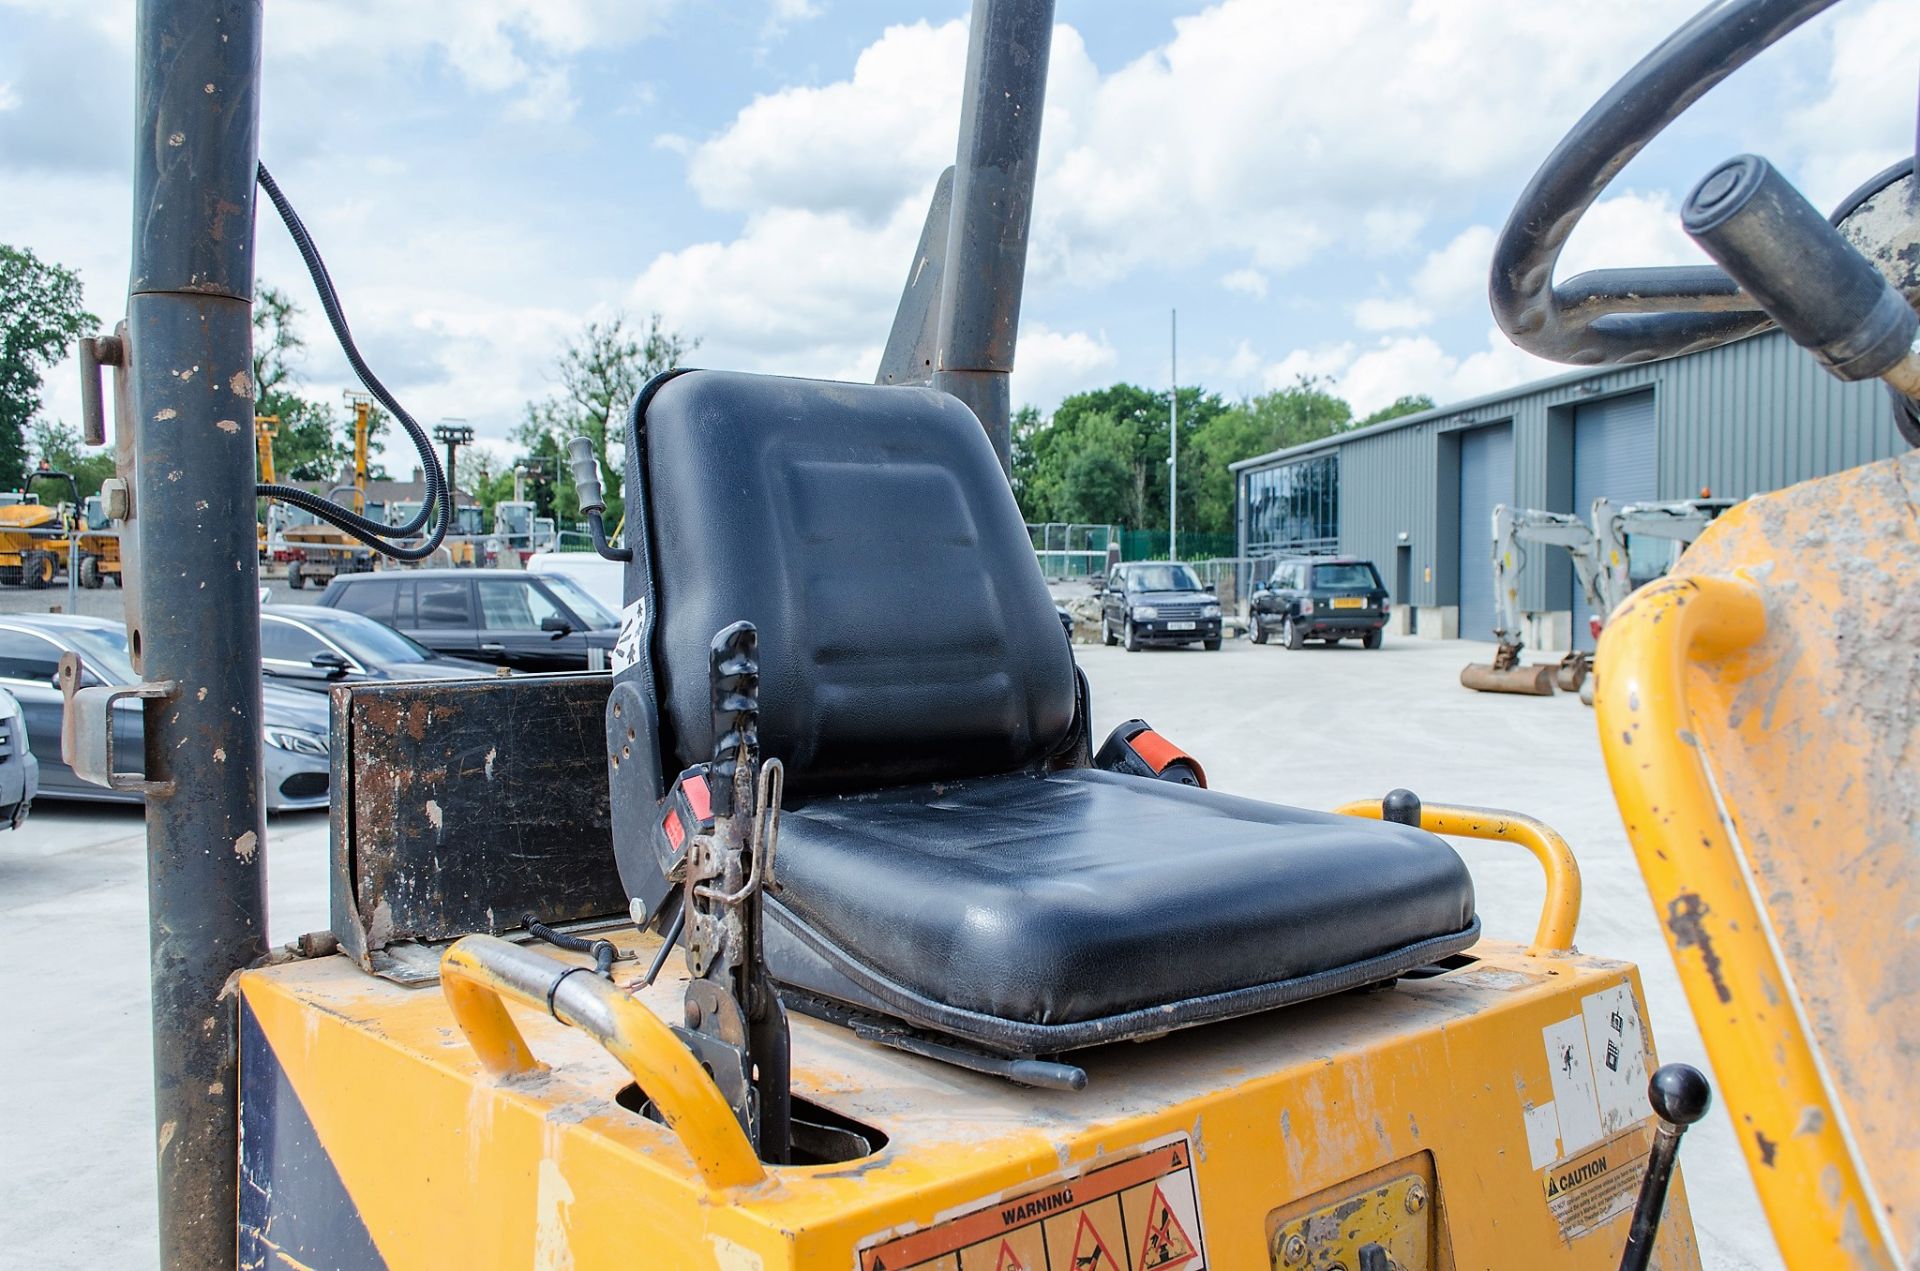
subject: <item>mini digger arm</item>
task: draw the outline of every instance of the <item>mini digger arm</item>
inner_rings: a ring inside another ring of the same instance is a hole
[[[1592,537],[1595,545],[1594,584],[1586,588],[1588,601],[1596,613],[1609,616],[1635,589],[1630,576],[1628,541],[1634,535],[1674,541],[1686,546],[1699,538],[1709,524],[1735,501],[1703,499],[1617,505],[1604,496],[1594,501],[1591,511]]]

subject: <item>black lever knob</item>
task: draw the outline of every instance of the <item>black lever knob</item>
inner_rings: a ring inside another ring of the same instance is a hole
[[[1648,1267],[1676,1161],[1680,1139],[1688,1127],[1702,1118],[1711,1107],[1711,1087],[1702,1072],[1683,1063],[1662,1065],[1649,1080],[1648,1097],[1655,1114],[1660,1118],[1620,1265],[1622,1271],[1644,1271]]]
[[[1742,155],[1726,161],[1707,175],[1690,194],[1681,212],[1685,230],[1786,332],[1841,379],[1858,380],[1883,376],[1912,354],[1920,319],[1890,282],[1825,219],[1787,179],[1760,156]]]
[[[1382,820],[1418,828],[1421,824],[1422,804],[1418,796],[1404,788],[1395,788],[1382,799]]]
[[[1653,1111],[1665,1122],[1681,1130],[1699,1121],[1710,1110],[1712,1099],[1711,1087],[1705,1076],[1696,1068],[1681,1062],[1660,1067],[1650,1079],[1648,1094]]]

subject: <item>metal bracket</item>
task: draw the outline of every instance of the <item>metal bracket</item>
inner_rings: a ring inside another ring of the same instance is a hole
[[[173,794],[174,782],[148,780],[143,772],[116,771],[113,737],[113,705],[121,699],[171,699],[177,688],[175,681],[143,682],[128,686],[100,685],[80,688],[83,667],[79,655],[68,651],[60,659],[57,678],[63,697],[61,753],[63,761],[84,781],[111,789],[163,796]]]

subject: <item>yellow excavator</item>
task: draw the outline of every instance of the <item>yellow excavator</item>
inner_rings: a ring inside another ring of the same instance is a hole
[[[308,515],[282,528],[280,536],[288,556],[286,577],[289,588],[298,591],[309,585],[324,588],[337,574],[364,572],[374,568],[375,552],[360,540],[334,525]],[[369,469],[369,433],[373,400],[366,393],[350,392],[346,395],[354,413],[353,433],[354,439],[351,482],[334,487],[327,497],[348,496],[348,506],[355,514],[365,514]],[[263,471],[260,481],[271,485],[273,478]]]
[[[331,929],[267,950],[257,710],[251,447],[218,426],[247,349],[255,182],[294,235],[355,370],[412,436],[443,499],[430,443],[360,359],[310,235],[254,152],[263,9],[255,0],[146,0],[136,30],[141,135],[180,139],[136,154],[135,260],[127,335],[92,341],[82,363],[117,366],[140,459],[121,505],[143,535],[130,645],[141,682],[95,688],[67,661],[67,759],[86,779],[143,792],[148,803],[161,1254],[169,1267],[633,1267],[738,1271],[1357,1271],[1700,1266],[1675,1153],[1713,1096],[1698,1071],[1660,1064],[1637,968],[1574,946],[1582,894],[1572,849],[1539,820],[1391,792],[1314,812],[1207,790],[1203,764],[1136,719],[1100,741],[1007,482],[1008,398],[1053,15],[1047,0],[975,0],[957,162],[939,182],[874,385],[686,369],[655,378],[626,421],[627,544],[607,543],[592,447],[574,446],[575,480],[598,550],[624,566],[626,603],[611,673],[334,688]],[[1920,1127],[1905,1089],[1920,1047],[1916,612],[1918,458],[1902,457],[1745,502],[1611,617],[1600,642],[1598,724],[1614,789],[1782,1255],[1794,1269],[1911,1267],[1920,1255]],[[1687,198],[1684,224],[1720,267],[1552,276],[1560,245],[1615,172],[1704,92],[1825,4],[1718,0],[1638,64],[1573,129],[1525,189],[1495,248],[1491,296],[1502,329],[1534,353],[1583,364],[1639,360],[1782,327],[1840,377],[1886,379],[1909,437],[1920,443],[1912,163],[1876,176],[1828,222],[1759,158],[1720,165]],[[1447,839],[1518,845],[1542,865],[1546,900],[1531,942],[1484,939],[1465,862]],[[146,705],[146,767],[116,762],[108,719],[120,696]],[[431,549],[397,534],[380,551]]]

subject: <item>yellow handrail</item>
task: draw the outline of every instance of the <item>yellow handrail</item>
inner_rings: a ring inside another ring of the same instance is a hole
[[[1466,806],[1422,803],[1420,828],[1436,834],[1520,843],[1535,856],[1543,870],[1547,890],[1530,955],[1549,956],[1571,951],[1581,909],[1582,887],[1579,865],[1570,846],[1561,835],[1537,819],[1510,812]],[[1334,809],[1337,814],[1381,820],[1381,799],[1353,801]]]
[[[1713,662],[1755,646],[1767,633],[1764,601],[1755,585],[1736,578],[1697,575],[1660,580],[1641,590],[1610,619],[1598,652],[1596,710],[1607,768],[1629,835],[1760,1195],[1785,1261],[1790,1267],[1891,1267],[1898,1261],[1883,1243],[1861,1177],[1805,1029],[1785,1000],[1782,969],[1709,779],[1687,693],[1689,664]]]
[[[441,988],[460,1029],[488,1071],[501,1078],[541,1068],[503,1004],[509,998],[585,1031],[620,1061],[688,1151],[707,1186],[718,1190],[758,1184],[767,1173],[734,1113],[694,1055],[657,1015],[610,983],[581,968],[489,935],[469,935],[454,943],[441,958]]]

